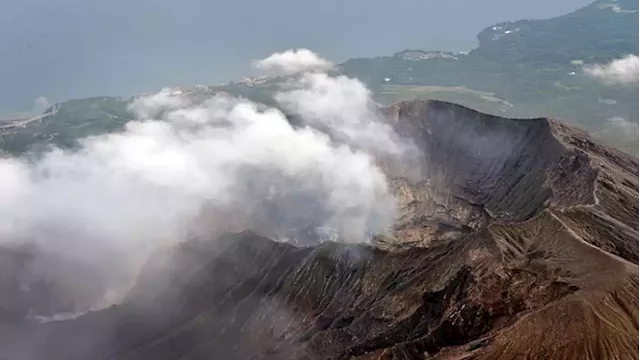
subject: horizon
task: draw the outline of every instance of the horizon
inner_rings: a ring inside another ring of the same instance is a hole
[[[261,10],[257,4],[238,3],[220,11],[221,4],[205,4],[195,0],[179,4],[142,2],[131,4],[118,1],[105,4],[86,4],[77,0],[62,0],[56,4],[37,0],[8,3],[0,19],[2,36],[0,40],[0,76],[8,86],[0,87],[0,116],[27,115],[37,112],[34,102],[42,96],[53,103],[76,98],[100,96],[126,96],[155,91],[166,86],[214,85],[247,76],[250,70],[245,64],[270,53],[291,48],[309,48],[324,54],[337,63],[353,58],[391,55],[404,49],[462,51],[477,47],[476,36],[481,30],[498,22],[558,17],[592,2],[583,0],[544,4],[513,3],[502,0],[493,0],[491,4],[470,4],[460,1],[444,4],[407,1],[394,7],[417,9],[400,17],[390,17],[388,3],[357,3],[338,6],[318,5],[309,10],[306,4],[297,5],[285,0]],[[445,31],[438,31],[453,22],[460,24]],[[266,34],[273,36],[278,41],[267,41]],[[128,7],[127,13],[119,10],[124,6]],[[333,28],[325,27],[330,20]],[[337,7],[341,12],[329,11]],[[231,28],[239,23],[239,29]],[[268,26],[270,31],[261,31]]]

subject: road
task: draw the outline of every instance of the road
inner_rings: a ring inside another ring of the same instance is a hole
[[[21,127],[23,128],[31,122],[38,121],[48,116],[54,115],[58,112],[59,105],[54,105],[51,111],[42,114],[34,117],[28,118],[18,119],[14,119],[0,122],[6,122],[6,124],[0,126],[0,135],[3,135],[5,132],[5,130],[9,130]]]

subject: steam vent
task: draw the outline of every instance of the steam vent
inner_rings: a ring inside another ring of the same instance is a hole
[[[17,295],[4,299],[0,337],[3,360],[125,360],[204,359],[236,360],[521,359],[638,359],[638,159],[597,142],[581,131],[552,119],[508,119],[484,114],[446,102],[419,100],[396,103],[383,111],[398,133],[411,138],[422,154],[404,165],[379,159],[400,206],[398,220],[389,234],[375,237],[371,244],[324,242],[295,247],[291,242],[274,241],[255,229],[186,242],[147,264],[123,302],[64,321],[28,321],[27,307],[37,306],[36,293],[10,290],[18,286],[21,267],[28,266],[29,256],[19,252],[2,252],[0,290]],[[43,289],[39,294],[55,293],[55,289]]]

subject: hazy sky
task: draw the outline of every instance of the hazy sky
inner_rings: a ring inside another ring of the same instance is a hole
[[[296,47],[307,47],[336,62],[352,57],[386,55],[407,48],[462,50],[475,47],[475,35],[485,27],[496,22],[526,18],[546,18],[567,13],[591,1],[587,0],[484,0],[401,0],[391,1],[369,0],[330,0],[316,1],[288,0],[252,1],[244,0],[222,1],[188,0],[1,0],[0,5],[0,113],[30,109],[37,97],[44,96],[55,101],[75,97],[98,95],[125,95],[152,90],[168,85],[226,82],[247,73],[252,59],[261,58],[273,52]]]

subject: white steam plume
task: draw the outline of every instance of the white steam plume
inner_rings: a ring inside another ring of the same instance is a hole
[[[622,58],[614,60],[612,62],[605,64],[586,65],[584,69],[586,74],[600,80],[606,84],[614,85],[618,84],[625,85],[637,85],[639,80],[639,59],[637,55],[630,54]]]
[[[50,105],[51,107],[51,103],[46,97],[42,96],[38,96],[34,101],[34,109],[38,111],[42,111],[46,110]]]
[[[396,153],[405,147],[389,127],[379,122],[365,87],[355,80],[344,77],[333,78],[319,72],[302,75],[291,91],[278,94],[278,100],[303,120],[303,126],[293,127],[282,112],[275,109],[260,110],[257,104],[220,95],[197,104],[186,95],[172,94],[167,90],[135,100],[130,108],[138,120],[128,123],[124,131],[83,139],[78,150],[54,149],[34,161],[12,158],[0,159],[0,240],[7,242],[32,242],[67,259],[86,263],[124,279],[130,279],[154,250],[185,240],[190,234],[251,228],[268,236],[287,238],[325,227],[335,229],[343,241],[367,241],[370,234],[383,232],[394,220],[396,207],[385,177],[366,150],[375,146],[377,151]],[[327,129],[328,135],[317,129]]]
[[[389,124],[384,122],[378,113],[370,91],[358,80],[344,76],[331,77],[325,73],[317,72],[306,72],[288,84],[288,90],[276,94],[275,98],[284,109],[301,116],[304,122],[328,132],[332,137],[372,153],[384,153],[399,155],[414,149],[409,143],[401,140],[398,135]]]
[[[275,53],[264,59],[255,61],[252,65],[266,75],[276,76],[291,75],[297,73],[308,71],[325,71],[333,67],[333,63],[320,57],[313,52],[307,49],[292,49],[279,53]]]

